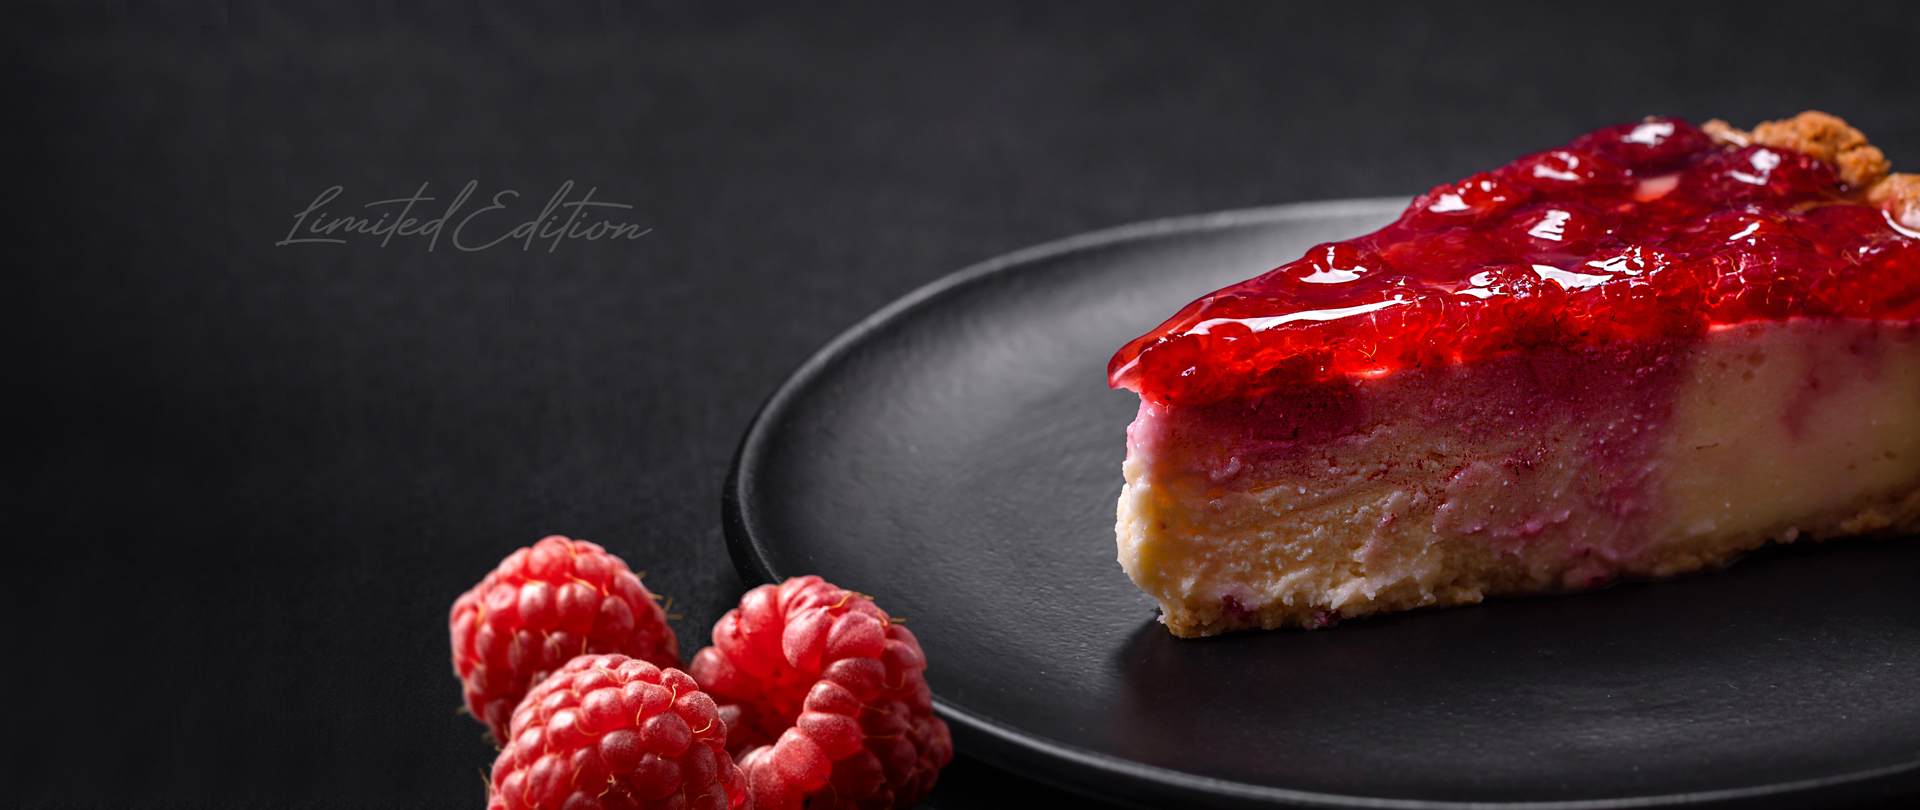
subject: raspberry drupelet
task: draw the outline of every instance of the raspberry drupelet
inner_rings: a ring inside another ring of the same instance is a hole
[[[742,774],[725,750],[726,728],[715,703],[685,672],[618,655],[577,656],[530,691],[511,716],[511,737],[494,762],[488,800],[488,810],[751,810]]]
[[[477,585],[456,600],[449,617],[454,667],[463,684],[466,708],[503,742],[509,717],[530,687],[577,655],[617,653],[648,661],[659,667],[680,667],[679,644],[660,606],[623,561],[596,544],[555,535],[512,553]]]
[[[925,656],[913,634],[864,596],[809,575],[753,589],[714,626],[713,645],[696,654],[691,669],[696,680],[719,701],[730,730],[728,744],[746,775],[756,806],[765,810],[848,808],[909,808],[924,799],[953,752],[946,724],[931,713],[931,695],[923,676]]]

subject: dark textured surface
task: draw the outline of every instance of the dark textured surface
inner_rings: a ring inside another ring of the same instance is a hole
[[[1101,386],[1109,349],[1196,295],[1338,234],[1369,230],[1399,210],[1393,201],[1288,207],[1148,228],[1037,255],[956,282],[862,327],[782,388],[750,433],[729,492],[729,541],[770,581],[807,571],[884,598],[889,610],[907,618],[933,663],[927,679],[962,744],[993,761],[1125,799],[1149,795],[1156,778],[1138,765],[1235,784],[1218,790],[1190,782],[1162,787],[1169,794],[1277,802],[1388,799],[1464,802],[1647,801],[1751,792],[1779,806],[1816,806],[1833,794],[1797,795],[1778,786],[1906,772],[1873,789],[1920,791],[1920,661],[1920,546],[1910,538],[1769,551],[1728,570],[1675,582],[1355,621],[1320,632],[1245,633],[1207,640],[1176,640],[1154,621],[1155,606],[1115,564],[1112,519],[1125,431],[1138,399]],[[1055,753],[1064,748],[1105,759],[1090,768]]]
[[[336,9],[230,3],[9,5],[0,14],[6,284],[0,303],[14,418],[0,499],[9,526],[3,691],[12,698],[0,750],[0,792],[29,805],[478,807],[489,751],[456,706],[442,624],[447,604],[507,551],[555,531],[604,542],[674,597],[689,648],[742,590],[721,541],[717,501],[732,448],[760,400],[815,348],[884,303],[955,269],[1025,245],[1140,219],[1298,200],[1408,194],[1602,125],[1655,113],[1748,122],[1817,106],[1850,118],[1905,167],[1920,166],[1918,11],[1908,5],[1611,4],[1570,11],[1525,5],[1023,2],[915,4],[403,4],[380,1]],[[554,252],[424,250],[418,243],[274,246],[309,200],[336,183],[353,204],[478,183],[541,201],[568,179],[623,204],[652,234],[628,243],[567,243]],[[960,808],[1052,793],[974,763],[961,764],[928,803]]]

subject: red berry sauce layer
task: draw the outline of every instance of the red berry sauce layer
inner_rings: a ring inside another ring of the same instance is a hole
[[[1165,323],[1122,348],[1109,363],[1109,383],[1165,404],[1195,405],[1252,397],[1290,385],[1432,364],[1470,362],[1517,349],[1594,346],[1620,341],[1687,338],[1714,325],[1798,317],[1832,317],[1904,320],[1920,318],[1920,233],[1862,199],[1862,190],[1842,181],[1834,165],[1794,149],[1725,143],[1678,119],[1653,118],[1594,131],[1570,143],[1420,194],[1396,222],[1364,237],[1316,246],[1299,260],[1193,301]]]

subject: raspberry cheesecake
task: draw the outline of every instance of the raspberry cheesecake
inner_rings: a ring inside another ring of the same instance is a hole
[[[1366,236],[1315,247],[1299,260],[1197,300],[1114,355],[1109,383],[1138,393],[1116,523],[1120,562],[1177,636],[1205,636],[1244,628],[1311,627],[1382,611],[1467,604],[1492,596],[1594,588],[1621,578],[1667,577],[1720,565],[1769,542],[1920,530],[1920,176],[1892,174],[1882,152],[1837,117],[1814,112],[1744,130],[1661,117],[1607,128],[1420,195],[1396,222]]]

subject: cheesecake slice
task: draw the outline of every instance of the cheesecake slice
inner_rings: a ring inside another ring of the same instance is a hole
[[[1667,577],[1722,565],[1766,543],[1920,530],[1920,176],[1892,174],[1882,153],[1837,117],[1814,112],[1740,131],[1716,120],[1699,128],[1664,117],[1608,128],[1420,195],[1398,221],[1370,235],[1315,247],[1299,260],[1199,299],[1113,356],[1109,381],[1142,399],[1129,436],[1117,525],[1119,560],[1133,581],[1161,604],[1163,621],[1176,636],[1204,636],[1246,628],[1315,627],[1367,613],[1474,603],[1490,596],[1590,589],[1623,578]]]

